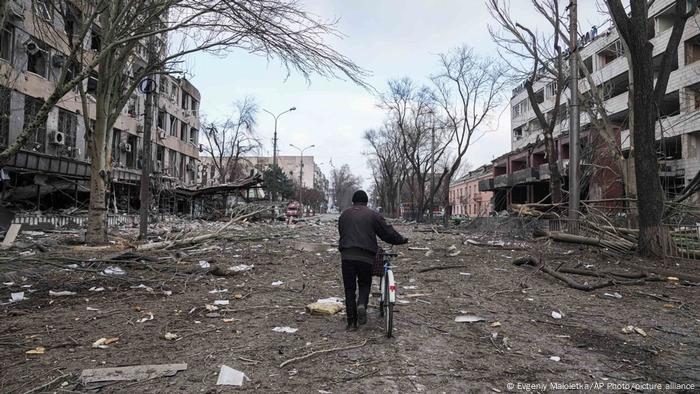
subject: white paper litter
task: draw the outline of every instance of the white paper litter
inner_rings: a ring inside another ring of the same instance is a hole
[[[106,290],[102,287],[94,287],[94,286],[90,288],[89,291],[98,292],[100,292]]]
[[[274,286],[280,286],[285,282],[281,281],[275,281],[274,283],[273,281],[271,285]]]
[[[229,367],[225,365],[222,365],[218,377],[216,385],[225,385],[242,386],[244,381],[249,381],[250,379],[242,372]]]
[[[24,292],[14,292],[16,293],[11,293],[10,303],[11,302],[17,302],[28,299],[24,297]]]
[[[209,268],[210,268],[210,263],[206,261],[199,261],[199,266],[204,269]]]
[[[57,291],[49,290],[49,295],[52,296],[67,296],[76,295],[77,293],[69,291]]]
[[[558,362],[561,360],[559,356],[550,356],[549,359],[553,361]]]
[[[164,336],[165,339],[168,340],[174,340],[178,338],[178,335],[174,333],[167,332]]]
[[[413,290],[417,288],[416,286],[411,285],[409,286],[403,286],[404,289],[409,290]]]
[[[109,266],[102,271],[106,275],[125,275],[126,272],[121,268],[116,266]]]
[[[485,321],[485,318],[473,315],[460,315],[462,316],[458,316],[455,318],[455,322],[465,323],[469,323]]]
[[[154,315],[151,313],[149,313],[149,316],[141,318],[136,321],[138,323],[143,323],[147,321],[152,320],[154,319]]]
[[[228,289],[217,289],[209,291],[210,294],[212,294],[228,292]]]
[[[229,300],[215,300],[214,303],[214,305],[229,305]]]
[[[465,276],[471,276],[471,273],[465,272],[460,272],[460,275]]]
[[[254,268],[254,265],[251,265],[242,264],[234,266],[228,268],[229,271],[238,272],[243,272],[248,271]]]
[[[552,311],[551,316],[552,318],[556,319],[560,319],[562,318],[562,314],[561,313],[556,311]]]
[[[330,298],[319,299],[318,298],[317,303],[333,303],[342,304],[344,303],[344,299],[337,297],[328,297]]]
[[[8,286],[10,286],[14,285],[14,282],[3,282],[3,285]]]
[[[136,286],[132,286],[129,288],[134,289],[144,289],[149,292],[153,292],[153,289],[150,287],[143,284],[140,284]]]
[[[278,327],[280,326],[272,328],[272,331],[277,332],[284,333],[288,333],[292,334],[298,331],[298,328],[292,328],[288,326]]]
[[[90,311],[99,311],[99,309],[98,308],[90,307],[89,306],[85,308],[87,309],[85,310]]]
[[[613,292],[615,293],[604,293],[604,297],[605,296],[617,299],[621,299],[622,297],[622,295],[617,292]]]

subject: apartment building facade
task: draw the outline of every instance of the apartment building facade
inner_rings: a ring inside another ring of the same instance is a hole
[[[453,215],[463,215],[471,217],[481,217],[488,216],[493,210],[492,197],[493,199],[493,192],[479,190],[479,181],[492,178],[492,164],[487,164],[476,169],[450,184],[449,197]]]
[[[656,132],[661,181],[667,196],[671,198],[691,180],[700,168],[700,31],[700,12],[687,21],[673,66],[665,97],[660,104]],[[547,201],[549,194],[549,173],[542,132],[523,85],[513,89],[511,101],[511,151],[493,161],[493,179],[481,181],[480,189],[494,191],[496,210],[504,209],[512,203]],[[585,65],[595,84],[604,95],[604,106],[610,121],[616,143],[625,155],[630,149],[628,63],[624,53],[624,46],[615,28],[610,26],[604,29],[593,28],[585,35],[582,46],[579,50]],[[610,150],[610,144],[603,139],[583,107],[581,113],[581,172],[589,178],[581,198],[600,201],[611,201],[623,195],[623,172],[629,171],[627,163],[617,167],[610,156],[602,153]],[[672,30],[674,0],[660,0],[653,3],[649,11],[650,21],[655,27],[655,35],[652,39],[654,67],[659,67]],[[563,95],[560,110],[560,120],[554,131],[554,139],[559,161],[558,165],[566,188],[569,162],[569,120],[567,104],[569,93],[567,88]],[[549,114],[554,107],[555,82],[545,77],[533,85],[542,113]],[[582,72],[578,88],[585,98],[590,97],[590,87]]]
[[[61,17],[55,14],[46,2],[27,0],[11,0],[8,5],[9,12],[6,23],[2,28],[0,39],[0,146],[4,148],[16,140],[27,122],[32,121],[45,100],[54,91],[65,56],[57,43],[52,43],[37,30],[37,21],[48,26],[57,34],[66,34],[68,28]],[[11,201],[21,201],[30,197],[40,209],[48,207],[62,197],[72,196],[75,201],[88,198],[90,170],[90,159],[87,145],[83,107],[79,93],[75,90],[66,94],[49,113],[46,122],[35,131],[25,145],[3,168],[5,185],[3,199]],[[156,78],[159,91],[157,105],[157,127],[152,133],[154,169],[155,176],[162,178],[159,184],[171,187],[197,184],[199,118],[197,113],[201,97],[196,88],[186,79],[163,75]],[[121,210],[127,211],[138,207],[139,186],[143,161],[143,147],[145,94],[136,90],[115,123],[112,133],[112,185],[110,192]],[[100,75],[94,74],[85,81],[83,86],[87,92],[89,117],[94,122],[94,100],[91,96]],[[84,45],[99,52],[99,32],[94,32]],[[145,62],[145,48],[140,55]],[[60,195],[42,199],[50,194]]]

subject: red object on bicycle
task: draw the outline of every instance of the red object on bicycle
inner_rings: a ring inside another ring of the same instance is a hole
[[[384,266],[383,257],[383,250],[380,248],[375,256],[372,266],[372,276],[382,277],[383,273]]]

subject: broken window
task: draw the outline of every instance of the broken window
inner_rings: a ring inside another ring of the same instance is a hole
[[[9,143],[9,132],[10,118],[11,90],[5,87],[0,86],[0,147],[3,148],[7,147]]]
[[[101,49],[101,35],[99,30],[96,26],[91,29],[90,44],[90,49],[96,52],[100,51]]]
[[[189,142],[195,145],[197,144],[197,142],[198,130],[194,128],[191,128]]]
[[[190,95],[187,93],[183,91],[182,96],[181,104],[181,108],[187,110],[189,109],[189,101]]]
[[[177,137],[178,133],[178,128],[177,119],[174,115],[170,115],[170,127],[169,131],[171,136]]]
[[[46,134],[46,119],[29,132],[31,133],[24,147],[25,149],[38,152],[45,152]],[[29,96],[25,96],[24,117],[24,127],[28,127],[36,118],[45,101],[35,98]]]
[[[138,137],[133,135],[128,135],[127,140],[127,144],[125,145],[126,149],[126,164],[128,168],[136,168],[137,164],[137,159],[136,161],[137,155],[138,141]]]
[[[598,56],[600,67],[604,67],[616,59],[624,55],[624,47],[622,42],[618,39],[609,45],[599,52],[598,51]]]
[[[161,79],[159,87],[159,93],[163,95],[167,95],[168,93],[168,82],[165,76],[161,76]]]
[[[191,98],[191,112],[193,116],[197,116],[197,111],[199,103],[193,98]]]
[[[700,35],[697,35],[685,41],[685,64],[687,65],[695,62],[700,60]]]
[[[180,139],[183,141],[187,141],[188,137],[188,132],[189,128],[187,124],[185,122],[181,122]]]
[[[25,44],[26,51],[28,56],[27,65],[27,71],[28,71],[41,76],[47,79],[48,73],[48,59],[49,55],[48,51],[48,47],[44,44],[34,39],[30,39]]]
[[[176,163],[176,158],[177,152],[174,150],[169,150],[169,165],[168,167],[170,176],[171,175],[175,175],[175,174],[177,167]]]
[[[556,95],[557,89],[557,81],[553,81],[549,83],[548,83],[546,87],[546,91],[547,97],[553,97]]]
[[[64,138],[65,146],[73,148],[77,147],[76,146],[77,124],[77,115],[71,112],[59,108],[58,127],[58,132],[64,133]]]
[[[0,58],[8,61],[12,62],[13,49],[14,37],[14,30],[11,26],[7,26],[0,31]]]
[[[78,33],[77,30],[82,19],[82,12],[74,5],[66,1],[66,8],[64,20],[64,30],[69,40],[69,42],[72,46],[74,36]]]
[[[121,130],[115,128],[113,129],[112,144],[112,154],[113,162],[115,163],[119,163],[120,155],[120,151],[119,147],[121,142]]]
[[[544,91],[545,90],[541,89],[536,92],[535,93],[536,102],[539,104],[543,103],[545,99]]]
[[[87,80],[87,87],[86,92],[90,94],[95,95],[97,90],[98,82],[98,75],[97,73],[93,71],[90,75]]]
[[[47,0],[33,0],[32,3],[33,12],[37,15],[43,19],[47,21],[52,21],[53,9],[49,1]]]

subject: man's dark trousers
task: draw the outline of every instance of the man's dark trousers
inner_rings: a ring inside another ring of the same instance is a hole
[[[351,260],[342,260],[342,271],[345,294],[346,311],[348,324],[357,324],[357,305],[363,305],[367,307],[372,280],[371,271],[372,265],[369,263]],[[359,285],[359,294],[356,301],[356,289]]]

